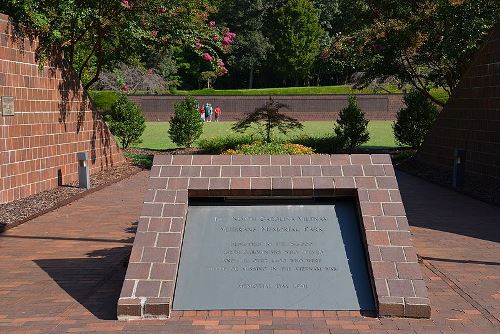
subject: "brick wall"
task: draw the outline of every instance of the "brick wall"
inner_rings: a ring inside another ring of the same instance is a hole
[[[500,182],[500,22],[487,38],[471,64],[464,74],[461,82],[454,92],[425,141],[417,156],[418,161],[449,172],[453,170],[454,148],[461,148],[466,150],[466,160],[465,167],[469,182],[493,181]]]
[[[123,157],[106,127],[93,108],[89,97],[83,90],[72,70],[61,61],[56,61],[40,70],[35,60],[36,42],[32,43],[27,39],[16,37],[7,16],[0,14],[0,96],[14,96],[15,116],[3,116],[0,112],[0,203],[5,203],[56,187],[58,183],[58,173],[60,169],[64,184],[77,180],[77,167],[76,152],[87,151],[91,159],[90,164],[92,172],[101,170],[123,161]]]
[[[339,111],[347,106],[347,95],[291,95],[287,96],[274,96],[275,100],[289,105],[290,109],[287,114],[302,121],[333,121],[337,119]],[[222,120],[233,121],[241,119],[245,114],[253,111],[267,102],[269,98],[268,96],[197,96],[199,103],[210,103],[214,106],[219,105],[222,110]],[[388,94],[386,95],[357,95],[359,107],[366,113],[367,120],[395,120],[395,114],[403,105],[402,95],[396,94]],[[185,98],[181,96],[130,96],[130,99],[140,106],[144,113],[147,121],[168,121],[174,113],[174,105]]]

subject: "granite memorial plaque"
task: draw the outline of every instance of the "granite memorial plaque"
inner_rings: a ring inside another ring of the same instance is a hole
[[[245,205],[240,203],[189,206],[178,274],[172,309],[181,310],[267,309],[312,310],[375,310],[374,300],[355,207],[351,201],[333,201],[329,203],[300,205],[294,204]]]
[[[3,96],[1,99],[2,111],[2,115],[5,116],[14,116],[14,97],[10,96]]]

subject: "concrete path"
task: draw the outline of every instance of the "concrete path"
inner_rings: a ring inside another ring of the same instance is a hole
[[[137,175],[0,235],[0,333],[50,333],[81,332],[104,333],[114,332],[137,333],[255,333],[278,334],[327,333],[500,333],[500,208],[494,207],[404,174],[398,175],[401,189],[418,252],[423,259],[422,268],[429,290],[433,313],[432,320],[378,319],[368,314],[362,315],[358,312],[261,311],[185,312],[182,317],[176,315],[167,321],[148,321],[120,322],[116,320],[116,305],[125,273],[124,265],[130,252],[136,222],[141,209],[148,173],[143,171]]]

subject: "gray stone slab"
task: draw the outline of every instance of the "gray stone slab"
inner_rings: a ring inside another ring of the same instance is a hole
[[[173,306],[174,310],[275,309],[306,310],[371,310],[375,309],[364,249],[361,244],[360,231],[355,208],[351,201],[339,201],[332,204],[316,205],[212,205],[189,207]]]
[[[14,104],[15,98],[11,96],[3,96],[1,99],[2,116],[14,116],[15,112],[14,108]]]

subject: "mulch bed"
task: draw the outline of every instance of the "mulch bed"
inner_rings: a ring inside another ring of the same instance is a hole
[[[142,168],[135,165],[130,158],[123,164],[91,175],[91,184],[92,188],[88,190],[79,188],[77,182],[62,186],[5,204],[0,204],[0,233],[8,229],[19,225],[40,215],[69,203],[80,198],[86,194],[100,189],[121,180],[142,170]],[[151,156],[161,154],[170,154],[174,155],[191,154],[203,154],[202,150],[196,148],[164,150],[157,150],[130,148],[124,152],[135,154]]]
[[[144,149],[138,148],[130,148],[126,149],[127,154],[128,153],[144,155],[193,155],[208,154],[202,150],[198,148],[192,148],[173,149],[163,150]]]
[[[132,164],[132,162],[127,160],[124,164],[96,173],[91,176],[91,184],[92,188],[88,190],[79,188],[77,183],[62,186],[5,204],[0,204],[0,232],[16,226],[41,214],[80,198],[88,192],[89,193],[116,182],[134,174],[135,174],[143,169]]]
[[[92,188],[88,190],[79,188],[77,182],[62,186],[5,204],[0,204],[0,233],[8,229],[19,225],[40,215],[69,203],[80,198],[86,194],[100,189],[106,186],[115,183],[144,169],[135,165],[132,159],[128,159],[125,163],[107,170],[96,173],[90,176]],[[130,148],[124,151],[130,153],[151,156],[161,154],[170,154],[174,155],[189,154],[204,154],[201,150],[196,148],[164,150],[155,150]]]

